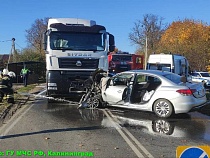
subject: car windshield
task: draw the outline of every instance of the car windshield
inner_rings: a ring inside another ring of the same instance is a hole
[[[104,50],[105,46],[104,47],[105,41],[105,39],[102,33],[77,33],[73,32],[69,33],[63,32],[52,32],[50,36],[50,45],[51,49],[56,50],[70,50],[93,51],[100,51]]]
[[[161,75],[168,79],[174,83],[179,84],[181,81],[181,76],[174,74],[163,74],[165,75]]]
[[[201,72],[203,73],[200,73],[202,77],[210,77],[209,73],[205,72]]]
[[[170,73],[171,69],[171,65],[169,64],[160,64],[156,63],[154,64],[150,63],[149,65],[148,63],[148,69],[154,70],[158,70],[169,71]]]

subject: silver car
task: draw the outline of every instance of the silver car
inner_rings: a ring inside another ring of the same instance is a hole
[[[201,83],[196,83],[186,82],[185,78],[180,76],[173,73],[155,70],[131,70],[129,71],[123,72],[109,78],[102,78],[102,97],[103,101],[107,103],[108,106],[112,106],[133,109],[154,112],[158,117],[165,118],[172,116],[174,114],[183,113],[187,113],[193,109],[203,106],[207,102],[205,90]]]
[[[191,76],[192,74],[192,81],[195,82],[202,82],[204,86],[206,89],[210,89],[210,76],[208,72],[192,72]]]

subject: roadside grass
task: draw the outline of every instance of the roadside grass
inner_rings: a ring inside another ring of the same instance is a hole
[[[38,84],[31,84],[26,87],[24,87],[24,86],[18,89],[17,88],[17,92],[21,92],[19,93],[23,92],[21,93],[28,92],[36,87]]]
[[[25,86],[19,88],[15,90],[17,93],[14,93],[14,97],[15,101],[16,101],[21,98],[22,95],[19,93],[27,93],[31,90],[35,88],[37,85],[38,84],[29,84],[31,85],[27,85],[27,87],[23,87]]]
[[[17,104],[17,101],[21,99],[22,95],[19,94],[22,93],[26,93],[33,89],[38,85],[36,84],[31,84],[26,87],[24,87],[24,86],[14,90],[15,91],[14,95],[14,99]],[[6,98],[5,96],[3,100],[0,104],[0,113],[4,111],[9,105],[12,105],[8,103],[7,102]]]

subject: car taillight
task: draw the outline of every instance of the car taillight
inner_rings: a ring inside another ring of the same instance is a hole
[[[186,96],[191,95],[195,92],[197,91],[194,89],[182,89],[175,91],[183,95],[188,95]]]

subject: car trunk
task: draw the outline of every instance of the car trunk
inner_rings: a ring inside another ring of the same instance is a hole
[[[192,92],[194,97],[199,98],[200,98],[206,95],[205,90],[202,84],[200,83],[188,83],[187,81],[186,85]]]

